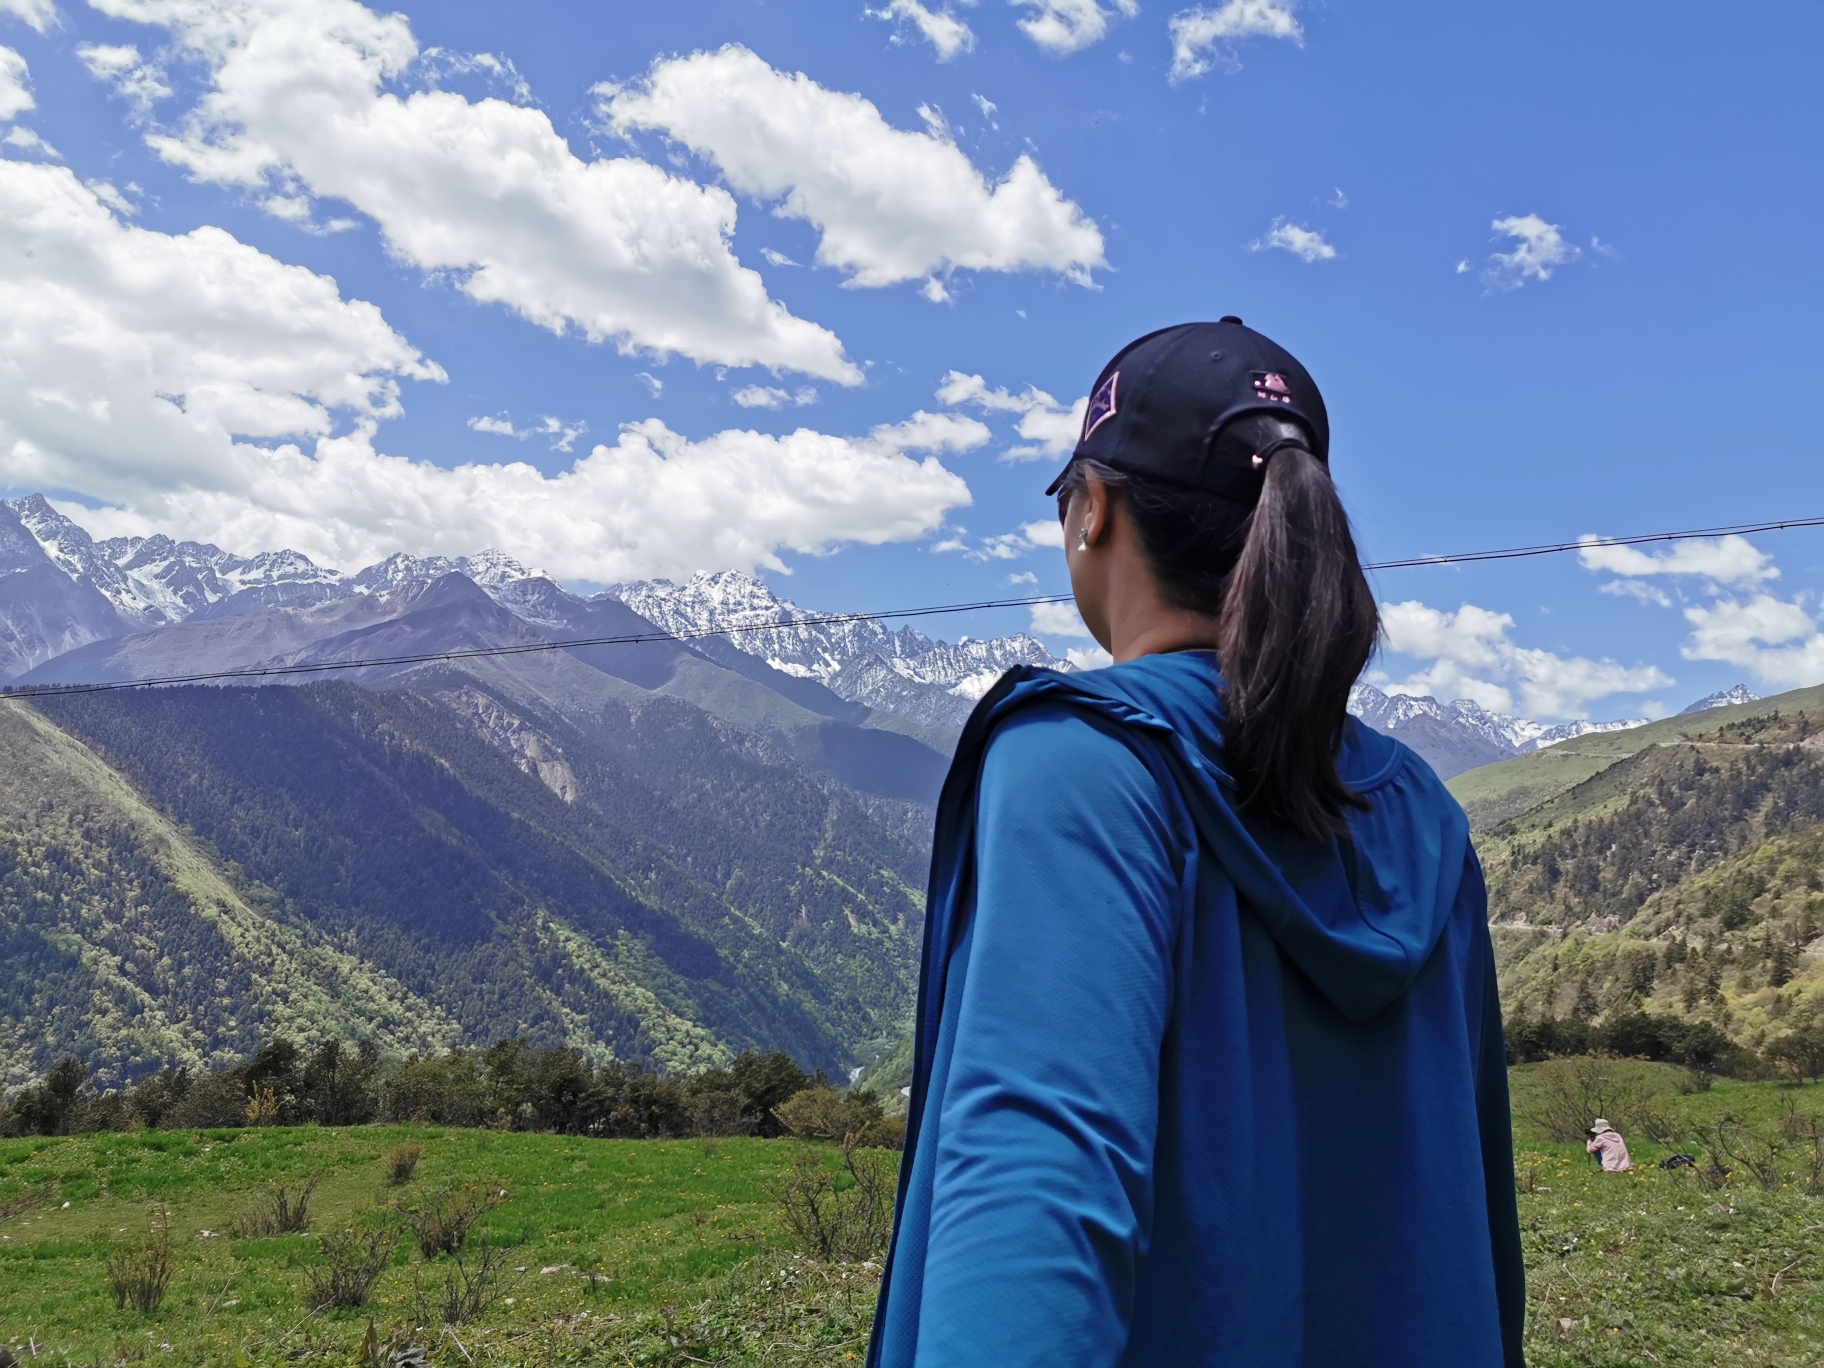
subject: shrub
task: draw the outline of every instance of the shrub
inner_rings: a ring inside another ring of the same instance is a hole
[[[732,1092],[722,1091],[701,1092],[691,1098],[687,1108],[692,1135],[704,1138],[716,1138],[751,1135],[755,1129],[755,1121],[744,1114],[740,1098]]]
[[[143,1314],[155,1313],[161,1305],[172,1277],[169,1213],[161,1211],[154,1215],[151,1233],[145,1242],[116,1249],[108,1260],[107,1277],[114,1294],[117,1309],[131,1308]]]
[[[1664,1075],[1649,1064],[1609,1057],[1585,1056],[1551,1060],[1530,1069],[1516,1082],[1514,1113],[1541,1127],[1559,1143],[1573,1143],[1587,1138],[1587,1128],[1595,1117],[1613,1120],[1624,1133],[1635,1117],[1667,1090]]]
[[[393,1121],[415,1120],[469,1127],[480,1125],[489,1113],[487,1090],[473,1053],[454,1049],[446,1055],[407,1063],[393,1078],[382,1100],[382,1116]]]
[[[412,1213],[411,1223],[419,1250],[427,1262],[441,1253],[457,1254],[462,1248],[471,1229],[478,1220],[506,1200],[499,1190],[483,1189],[472,1185],[459,1188],[447,1187]]]
[[[245,1122],[250,1127],[264,1127],[278,1124],[281,1114],[280,1102],[274,1084],[257,1084],[248,1097],[245,1109]]]
[[[1554,1058],[1598,1054],[1608,1054],[1684,1065],[1700,1074],[1750,1072],[1754,1060],[1711,1023],[1629,1011],[1598,1025],[1576,1018],[1531,1020],[1517,1017],[1506,1022],[1505,1031],[1509,1064],[1535,1063]]]
[[[328,1308],[356,1308],[365,1304],[375,1284],[390,1262],[398,1243],[396,1235],[387,1228],[371,1228],[364,1231],[349,1229],[338,1234],[318,1236],[322,1257],[322,1263],[306,1267],[307,1299],[313,1311]]]
[[[236,1072],[222,1072],[207,1075],[194,1081],[160,1118],[158,1124],[169,1129],[206,1129],[240,1127],[246,1124],[248,1100],[246,1088]]]
[[[458,1325],[479,1318],[492,1306],[500,1291],[500,1279],[507,1257],[507,1248],[495,1246],[484,1236],[478,1240],[478,1247],[466,1259],[461,1249],[454,1251],[435,1310],[445,1324]],[[429,1322],[433,1309],[415,1275],[419,1321]]]
[[[233,1222],[231,1233],[238,1239],[258,1238],[278,1234],[300,1233],[308,1230],[310,1201],[322,1177],[321,1173],[311,1175],[295,1186],[277,1184],[256,1201],[255,1209]]]
[[[7,1221],[38,1205],[50,1200],[55,1188],[49,1185],[43,1185],[35,1188],[28,1184],[9,1197],[0,1198],[0,1223]]]
[[[387,1186],[401,1186],[410,1181],[423,1154],[423,1146],[410,1142],[404,1142],[394,1147],[387,1155],[384,1164]]]
[[[877,1150],[865,1150],[845,1138],[841,1148],[839,1165],[833,1170],[825,1164],[823,1154],[806,1149],[795,1156],[785,1176],[771,1189],[785,1226],[802,1252],[826,1262],[858,1262],[883,1256],[890,1236],[897,1185],[897,1166],[891,1155]]]
[[[857,1146],[901,1149],[904,1137],[904,1120],[885,1118],[879,1096],[866,1089],[840,1091],[828,1086],[814,1086],[803,1090],[776,1108],[778,1120],[793,1136],[838,1141],[850,1138]]]

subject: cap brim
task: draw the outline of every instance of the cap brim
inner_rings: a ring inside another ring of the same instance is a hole
[[[1074,452],[1054,479],[1047,487],[1044,492],[1045,496],[1050,497],[1055,495],[1062,484],[1076,458]]]

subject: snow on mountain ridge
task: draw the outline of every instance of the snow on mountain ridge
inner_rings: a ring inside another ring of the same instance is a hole
[[[1703,697],[1681,710],[1681,715],[1701,712],[1717,707],[1746,704],[1759,701],[1761,696],[1748,689],[1744,684],[1739,683],[1729,689],[1715,692]]]
[[[1490,712],[1471,700],[1461,699],[1445,704],[1428,695],[1389,694],[1371,685],[1360,682],[1352,688],[1347,710],[1370,726],[1390,734],[1416,717],[1427,717],[1480,738],[1517,755],[1585,735],[1626,729],[1646,724],[1647,718],[1600,722],[1578,721],[1549,724],[1521,717]]]
[[[549,579],[543,571],[529,568],[502,552],[487,549],[470,556],[451,558],[440,556],[417,557],[404,553],[397,553],[358,572],[349,582],[357,593],[378,593],[412,584],[425,583],[451,573],[460,573],[485,590],[493,590],[525,579]]]
[[[7,503],[56,566],[73,580],[90,583],[135,627],[180,622],[245,590],[270,591],[257,597],[261,607],[295,601],[301,605],[354,593],[365,594],[429,582],[451,572],[462,573],[490,593],[518,580],[543,577],[541,573],[494,549],[458,558],[396,554],[353,575],[318,564],[296,550],[283,549],[242,556],[210,544],[176,540],[164,535],[95,540],[79,525],[37,494]]]
[[[991,639],[962,639],[954,644],[933,640],[912,627],[890,630],[877,619],[861,618],[834,623],[813,621],[823,615],[806,612],[753,577],[738,571],[700,572],[681,585],[662,579],[611,586],[604,595],[618,599],[662,629],[679,634],[731,628],[763,629],[732,632],[728,639],[735,646],[787,674],[817,680],[846,697],[875,706],[874,695],[882,683],[877,674],[843,668],[869,655],[881,657],[898,676],[915,683],[938,686],[964,700],[976,700],[1013,664],[1034,664],[1067,671],[1071,667],[1026,633]]]

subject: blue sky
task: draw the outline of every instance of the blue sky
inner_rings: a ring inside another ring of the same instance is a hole
[[[413,5],[396,16],[337,0],[0,0],[0,112],[0,299],[0,487],[51,492],[97,533],[168,531],[249,551],[287,543],[346,569],[395,550],[459,554],[492,543],[577,585],[738,565],[815,608],[868,610],[1065,588],[1043,490],[1082,394],[1106,357],[1133,335],[1177,320],[1236,312],[1301,355],[1325,389],[1336,431],[1332,463],[1370,559],[1822,513],[1816,98],[1824,11],[1810,4],[1599,6],[1490,7],[1274,0],[799,3]],[[1383,683],[1545,718],[1652,714],[1743,678],[1762,691],[1824,681],[1824,536],[1791,531],[1742,543],[1386,574]],[[986,635],[1029,625],[1010,610],[930,627]],[[1041,620],[1055,649],[1086,648],[1066,616]]]

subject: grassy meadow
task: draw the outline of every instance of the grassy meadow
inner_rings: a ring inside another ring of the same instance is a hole
[[[807,1147],[791,1140],[613,1141],[418,1126],[125,1133],[0,1141],[0,1340],[52,1361],[85,1364],[413,1364],[398,1351],[417,1344],[430,1364],[837,1364],[860,1361],[875,1289],[873,1265],[823,1265],[790,1251],[772,1191]],[[1638,1365],[1814,1365],[1824,1361],[1824,1200],[1799,1170],[1769,1191],[1738,1165],[1729,1178],[1652,1166],[1667,1150],[1633,1132],[1634,1174],[1601,1175],[1579,1145],[1562,1143],[1522,1115],[1515,1120],[1519,1199],[1529,1273],[1528,1362],[1538,1368]],[[311,1313],[307,1288],[323,1262],[318,1233],[389,1228],[452,1189],[508,1195],[476,1224],[464,1254],[471,1269],[483,1242],[507,1252],[492,1305],[477,1318],[446,1327],[436,1305],[455,1267],[447,1253],[428,1263],[407,1233],[362,1309]],[[1693,1092],[1682,1070],[1633,1064],[1612,1109],[1628,1131],[1627,1109],[1656,1108],[1657,1126],[1694,1133],[1734,1117],[1746,1133],[1770,1133],[1786,1117],[1824,1114],[1824,1088],[1724,1082]],[[116,1308],[106,1275],[110,1256],[145,1239],[157,1209],[169,1211],[173,1275],[161,1310],[149,1315]],[[235,1227],[274,1188],[320,1172],[307,1234],[236,1238]],[[1554,1084],[1550,1065],[1514,1070],[1517,1113],[1539,1113]],[[410,1180],[386,1182],[387,1153],[409,1141],[424,1152]]]
[[[778,1251],[781,1231],[768,1190],[804,1146],[790,1140],[597,1141],[548,1135],[401,1127],[301,1128],[173,1133],[154,1131],[0,1141],[0,1216],[26,1194],[37,1199],[0,1224],[0,1341],[81,1364],[159,1361],[192,1364],[355,1363],[371,1318],[382,1353],[421,1344],[435,1363],[549,1364],[702,1362],[839,1363],[864,1348],[875,1283],[872,1267],[825,1267]],[[236,1239],[233,1230],[265,1191],[319,1172],[324,1175],[310,1206],[312,1232],[383,1228],[397,1205],[421,1205],[455,1183],[509,1196],[476,1225],[466,1252],[472,1267],[481,1239],[509,1247],[495,1302],[479,1319],[446,1329],[435,1309],[453,1265],[448,1254],[428,1265],[408,1235],[362,1309],[309,1314],[309,1275],[323,1262],[315,1233]],[[145,1238],[159,1207],[171,1212],[172,1278],[162,1309],[150,1316],[116,1308],[106,1277],[110,1253]],[[424,1148],[414,1176],[402,1186],[386,1185],[383,1159],[394,1146],[409,1141]],[[420,1286],[431,1314],[419,1313]]]

